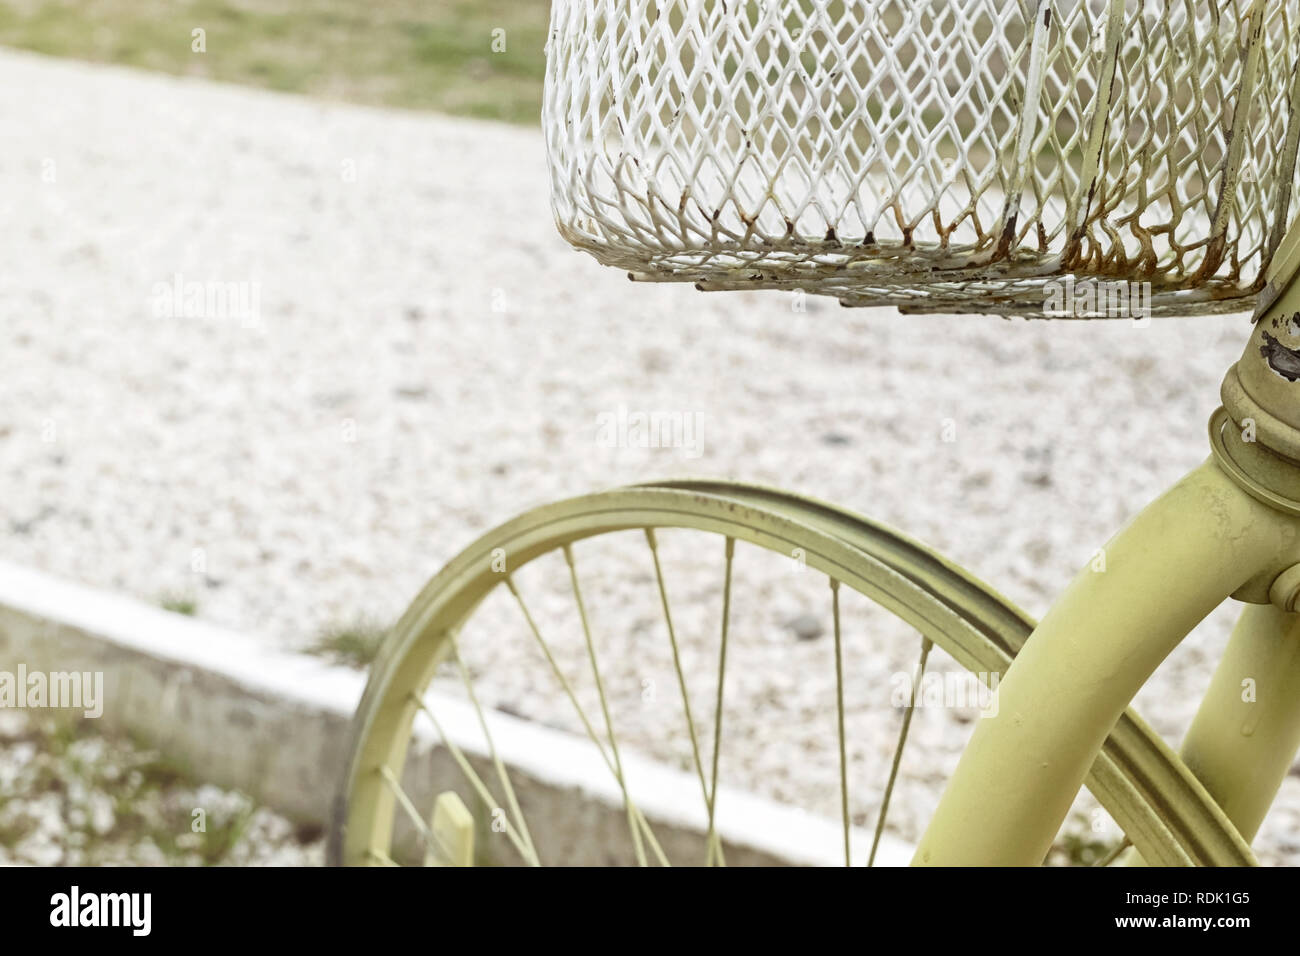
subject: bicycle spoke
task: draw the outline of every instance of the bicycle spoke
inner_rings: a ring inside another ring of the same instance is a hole
[[[908,705],[905,711],[899,739],[893,758],[888,781],[877,822],[868,863],[869,867],[873,865],[880,840],[883,833],[892,794],[901,762],[902,753],[906,743],[921,681],[924,675],[927,659],[933,643],[928,637],[923,637],[920,658],[915,679],[912,686]]]
[[[571,584],[581,621],[593,674],[595,680],[619,784],[622,790],[629,828],[638,865],[644,867],[648,865],[640,831],[634,817],[612,720],[592,638],[588,618],[577,575],[575,562],[570,545],[564,544],[563,551],[569,570]]]
[[[691,711],[686,683],[681,663],[679,648],[676,638],[663,576],[657,549],[657,541],[653,528],[645,528],[645,534],[652,556],[663,610],[668,632],[689,735],[691,743],[694,763],[696,768],[706,809],[709,807],[711,801],[701,759],[696,728]]]
[[[419,814],[410,799],[389,767],[384,766],[380,768],[381,776],[388,785],[391,792],[417,829],[426,846],[426,851],[433,842],[432,833],[428,825]]]
[[[443,743],[480,799],[487,808],[497,808],[499,804],[462,752],[448,737],[433,711],[413,692],[410,697],[417,708],[426,715],[433,724]],[[524,860],[532,866],[541,866],[539,859],[524,842],[509,820],[503,819],[503,824],[506,835]]]
[[[575,710],[585,730],[607,767],[620,785],[625,798],[630,804],[645,836],[663,866],[669,865],[643,814],[631,799],[620,775],[597,735],[584,709],[578,700],[569,682],[560,669],[549,646],[541,634],[532,615],[511,576],[506,575],[505,582],[527,622],[529,629],[548,662],[552,671]]]
[[[1092,865],[1098,867],[1106,867],[1114,863],[1125,850],[1132,846],[1132,842],[1126,834],[1121,841],[1114,847],[1100,860]]]
[[[832,598],[836,679],[837,729],[839,752],[842,818],[844,845],[845,867],[851,866],[851,835],[844,705],[844,687],[842,653],[841,625],[839,603],[839,582],[831,577],[830,582]]]
[[[497,751],[484,714],[474,689],[469,671],[460,654],[456,633],[449,633],[447,637],[469,698],[474,709],[485,738],[488,750],[504,790],[509,808],[515,820],[515,824],[532,857],[537,858],[536,850],[509,776]]]
[[[715,716],[708,813],[708,835],[711,853],[710,864],[715,858],[721,866],[726,864],[720,840],[715,827],[715,814],[723,713],[725,674],[729,624],[733,562],[735,543],[733,538],[727,536],[725,547],[725,568],[721,634]]]

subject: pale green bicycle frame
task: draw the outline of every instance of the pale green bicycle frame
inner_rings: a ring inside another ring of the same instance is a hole
[[[1300,236],[1293,232],[1280,246],[1245,354],[1224,380],[1223,401],[1210,423],[1213,457],[1159,497],[1104,547],[1104,570],[1085,569],[1077,576],[1035,629],[998,688],[998,712],[979,723],[913,859],[925,865],[1036,865],[1042,862],[1109,731],[1155,668],[1206,615],[1230,595],[1247,602],[1180,754],[1248,843],[1254,837],[1300,747],[1300,614],[1294,613],[1300,588],[1300,365],[1300,284],[1289,284],[1300,257]]]

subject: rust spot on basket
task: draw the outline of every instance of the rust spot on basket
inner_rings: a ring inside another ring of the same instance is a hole
[[[1300,379],[1300,350],[1293,349],[1286,346],[1268,332],[1263,332],[1264,343],[1260,348],[1260,353],[1274,372],[1289,381],[1294,382]]]
[[[1227,240],[1225,235],[1219,234],[1212,237],[1206,248],[1205,258],[1194,279],[1200,281],[1212,276],[1216,272],[1223,261]]]
[[[1018,217],[1018,213],[1013,213],[1008,218],[1005,226],[999,239],[995,257],[999,259],[1007,256],[1015,236],[1016,228]]]

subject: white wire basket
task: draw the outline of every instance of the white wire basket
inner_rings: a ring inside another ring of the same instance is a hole
[[[566,241],[639,279],[695,282],[702,289],[785,288],[835,296],[848,305],[900,307],[903,311],[1049,316],[1061,283],[1140,284],[1149,297],[1149,315],[1245,311],[1290,220],[1300,126],[1293,107],[1300,99],[1300,0],[553,0],[543,114],[557,224]]]

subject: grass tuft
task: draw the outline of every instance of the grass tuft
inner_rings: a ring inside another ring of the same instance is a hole
[[[197,614],[198,604],[197,599],[186,595],[169,593],[162,596],[159,600],[159,605],[166,611],[192,617]]]
[[[349,624],[327,628],[307,651],[356,668],[365,669],[374,661],[384,641],[391,630],[367,617]]]

